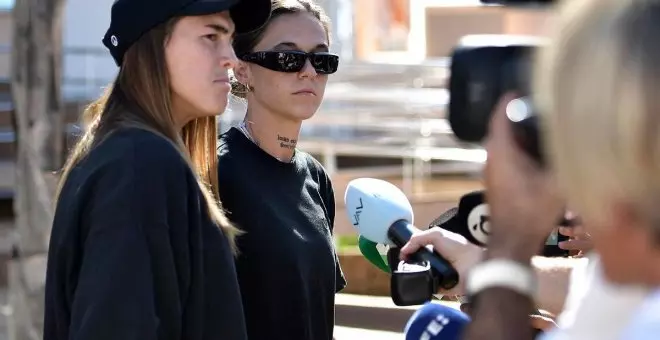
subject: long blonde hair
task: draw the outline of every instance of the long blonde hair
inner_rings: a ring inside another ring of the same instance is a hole
[[[217,124],[215,116],[195,119],[184,126],[182,131],[178,131],[172,117],[170,85],[165,59],[164,44],[177,20],[173,19],[153,29],[132,45],[126,53],[118,74],[113,84],[107,88],[103,95],[85,109],[82,116],[82,122],[85,127],[85,132],[72,151],[64,166],[56,195],[56,201],[70,172],[89,152],[92,148],[118,128],[125,126],[139,127],[153,132],[163,137],[172,143],[196,175],[199,187],[205,199],[208,212],[212,220],[222,229],[229,240],[233,251],[236,253],[235,237],[239,234],[239,230],[232,225],[222,211],[219,198],[217,153]]]
[[[541,49],[536,76],[535,94],[543,119],[551,164],[559,182],[567,197],[580,212],[591,219],[593,225],[600,225],[607,220],[613,202],[625,203],[636,209],[635,214],[656,228],[660,236],[660,211],[656,208],[660,197],[660,75],[660,48],[657,40],[660,35],[660,1],[650,0],[566,0],[562,9],[548,47]]]

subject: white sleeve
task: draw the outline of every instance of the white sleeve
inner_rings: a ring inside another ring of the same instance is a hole
[[[623,330],[633,321],[633,315],[643,303],[645,298],[648,294],[648,290],[638,287],[615,285],[607,281],[603,274],[600,260],[596,254],[590,254],[588,265],[580,267],[571,280],[571,284],[565,309],[558,319],[559,332],[549,339],[580,340],[584,339],[619,340]],[[620,339],[630,340],[625,337]]]
[[[638,327],[633,328],[629,328],[622,332],[620,339],[623,340],[657,340],[660,333],[660,325],[658,322],[653,324],[645,324]]]
[[[649,296],[637,312],[632,315],[629,324],[620,334],[620,340],[645,340],[658,339],[660,332],[660,290],[657,290]]]

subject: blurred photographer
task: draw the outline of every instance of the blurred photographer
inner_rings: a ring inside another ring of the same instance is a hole
[[[482,261],[471,269],[466,279],[467,292],[473,300],[473,321],[466,331],[464,339],[532,339],[532,329],[520,326],[529,323],[529,311],[533,309],[533,296],[542,288],[543,281],[538,281],[531,264],[537,247],[554,227],[565,206],[575,207],[590,234],[597,257],[595,278],[601,273],[606,284],[640,288],[625,301],[633,311],[617,338],[629,340],[655,338],[660,331],[660,211],[657,207],[660,191],[660,94],[656,93],[660,83],[660,0],[571,0],[564,2],[549,46],[543,48],[536,66],[534,100],[540,114],[541,130],[547,158],[547,170],[543,170],[519,148],[514,140],[511,122],[507,117],[507,110],[515,94],[504,96],[491,119],[486,147],[488,154],[485,178],[490,211],[491,232],[488,249],[484,251]],[[583,334],[582,339],[599,339],[597,326],[591,335]],[[603,316],[614,306],[605,302],[599,309]],[[565,339],[561,333],[550,333],[544,339]],[[587,316],[578,314],[574,322],[579,324]],[[421,243],[414,237],[411,243]]]

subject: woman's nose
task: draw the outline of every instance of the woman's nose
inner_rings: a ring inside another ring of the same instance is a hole
[[[229,69],[233,69],[238,63],[238,59],[232,46],[230,44],[227,48],[223,48],[220,54],[221,54],[221,61],[223,68]]]
[[[300,72],[301,77],[314,77],[318,75],[310,60],[308,59],[307,59],[301,71]]]

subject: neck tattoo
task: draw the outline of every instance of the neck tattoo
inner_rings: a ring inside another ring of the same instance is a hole
[[[238,128],[249,140],[259,147],[261,147],[259,142],[254,137],[247,123],[253,124],[245,119],[239,123]],[[285,147],[291,149],[295,151],[296,140],[290,140],[289,138],[278,135],[277,137],[281,147]],[[279,161],[285,163],[293,163],[293,156],[289,162],[285,161],[278,157],[274,157]]]

